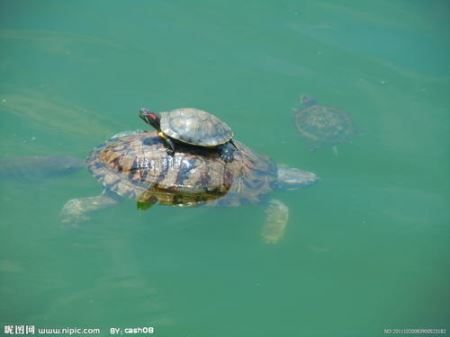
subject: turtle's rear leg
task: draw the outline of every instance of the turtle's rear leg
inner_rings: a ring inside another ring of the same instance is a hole
[[[69,226],[75,226],[82,222],[89,220],[89,214],[100,209],[108,207],[113,206],[118,203],[118,199],[105,192],[98,196],[79,198],[72,199],[66,202],[62,209],[60,214],[62,223]]]
[[[283,238],[288,221],[289,215],[289,210],[287,206],[282,202],[274,199],[269,202],[269,204],[266,210],[266,221],[262,229],[261,235],[265,243],[272,244],[276,244]]]
[[[233,161],[234,157],[234,151],[238,149],[234,142],[231,139],[230,141],[220,146],[219,149],[220,156],[225,162],[229,162]]]

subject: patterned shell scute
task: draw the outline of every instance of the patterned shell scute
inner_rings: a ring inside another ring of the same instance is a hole
[[[238,206],[244,203],[258,203],[262,197],[271,191],[276,179],[276,165],[270,160],[253,152],[242,144],[237,142],[239,149],[233,162],[229,163],[224,162],[217,151],[201,147],[181,146],[173,156],[169,155],[163,141],[155,132],[139,132],[123,133],[115,136],[92,151],[87,160],[88,167],[95,178],[101,182],[103,186],[121,196],[133,198],[138,198],[143,195],[157,199],[160,204],[167,205],[185,205],[189,206],[206,203],[213,205]]]
[[[232,139],[233,133],[230,127],[225,123],[215,116],[207,112],[198,109],[190,108],[183,108],[161,113],[161,128],[162,132],[169,136],[182,142],[198,146],[211,147],[217,146],[225,143]]]
[[[309,106],[302,106],[295,111],[295,120],[296,126],[301,135],[307,140],[312,143],[318,144],[322,143],[335,144],[346,142],[355,132],[355,127],[353,122],[349,115],[344,112],[332,107],[318,104],[314,104]]]

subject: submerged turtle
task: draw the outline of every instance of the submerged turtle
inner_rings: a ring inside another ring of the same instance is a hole
[[[311,147],[311,149],[315,149],[319,147],[323,144],[332,144],[333,150],[337,155],[337,144],[348,141],[352,135],[356,134],[356,129],[352,120],[348,114],[333,107],[318,104],[314,98],[307,96],[301,96],[301,106],[294,110],[295,116],[295,123],[298,130],[303,137],[307,140]]]
[[[225,162],[217,150],[180,144],[173,155],[168,154],[165,144],[157,132],[132,131],[116,135],[92,151],[87,160],[87,165],[93,176],[99,180],[106,189],[104,193],[98,196],[68,200],[62,211],[63,222],[72,223],[85,219],[89,212],[118,203],[118,196],[138,199],[138,208],[147,208],[156,203],[174,206],[194,206],[198,205],[219,206],[238,206],[249,203],[256,204],[265,200],[268,193],[277,188],[286,188],[290,189],[308,185],[317,180],[317,176],[313,173],[293,168],[280,167],[267,157],[257,154],[241,143],[236,142],[239,147],[232,162]],[[289,209],[281,201],[273,200],[268,203],[266,223],[263,229],[263,236],[267,242],[276,242],[282,237],[288,220]]]
[[[47,178],[67,175],[75,172],[81,169],[84,165],[82,161],[72,156],[22,156],[20,157],[0,158],[0,179],[13,179],[17,181],[19,180],[24,182],[37,181]]]
[[[158,135],[166,142],[170,154],[175,153],[175,145],[182,143],[191,145],[218,149],[223,160],[229,162],[233,160],[233,153],[237,146],[232,142],[233,132],[229,126],[214,115],[202,110],[191,108],[183,108],[161,113],[160,115],[145,108],[142,108],[139,114],[140,118],[153,127],[158,131]]]

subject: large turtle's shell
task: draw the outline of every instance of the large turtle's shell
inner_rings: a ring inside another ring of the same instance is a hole
[[[160,127],[162,132],[170,137],[185,143],[198,146],[211,147],[217,146],[225,143],[231,140],[233,136],[233,133],[230,127],[225,123],[215,116],[207,112],[198,109],[190,108],[182,108],[166,112],[161,113]]]
[[[169,155],[163,140],[154,132],[135,131],[116,135],[92,151],[87,160],[87,164],[90,171],[105,187],[121,196],[137,198],[143,195],[156,198],[159,203],[167,205],[193,205],[206,202],[231,206],[236,206],[247,202],[256,203],[260,201],[261,197],[272,190],[272,186],[276,179],[276,165],[266,157],[254,153],[242,143],[236,142],[240,150],[235,152],[235,160],[228,163],[222,160],[217,150],[191,146],[179,146],[173,156]]]
[[[335,144],[341,143],[347,141],[355,132],[355,127],[353,122],[349,115],[342,111],[330,106],[322,105],[317,104],[312,98],[304,98],[304,103],[299,108],[295,110],[295,123],[298,130],[303,137],[312,144],[317,146],[322,143]]]

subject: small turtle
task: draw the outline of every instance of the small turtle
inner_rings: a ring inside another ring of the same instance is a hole
[[[181,143],[189,144],[191,145],[218,149],[222,158],[227,162],[232,162],[234,150],[238,147],[233,143],[233,133],[231,129],[228,125],[212,114],[195,108],[181,108],[166,112],[162,112],[160,115],[145,108],[142,108],[139,114],[140,118],[155,128],[158,132],[158,134],[166,143],[170,154],[175,153],[175,145]]]
[[[147,208],[156,203],[172,206],[195,206],[199,205],[218,206],[238,206],[249,203],[256,204],[265,200],[268,193],[277,188],[285,188],[290,189],[308,185],[316,181],[318,177],[313,173],[293,168],[278,167],[271,159],[254,152],[240,142],[236,142],[239,147],[232,162],[226,162],[216,150],[182,144],[177,145],[177,151],[172,155],[168,155],[164,140],[155,132],[134,131],[116,135],[92,151],[87,160],[87,165],[94,177],[101,182],[106,189],[104,193],[99,196],[68,200],[62,211],[63,222],[71,224],[86,219],[89,212],[116,204],[119,200],[116,196],[136,198],[138,202],[138,208]],[[266,241],[274,243],[282,237],[288,220],[289,209],[280,201],[274,199],[268,203],[266,223],[263,229],[263,236]]]
[[[295,116],[295,123],[298,130],[303,137],[307,140],[310,145],[311,149],[315,149],[324,144],[332,144],[333,150],[337,155],[337,144],[348,141],[350,137],[356,133],[356,129],[352,120],[348,114],[333,107],[318,104],[314,98],[307,96],[302,96],[300,99],[301,103],[300,107],[294,110]]]

